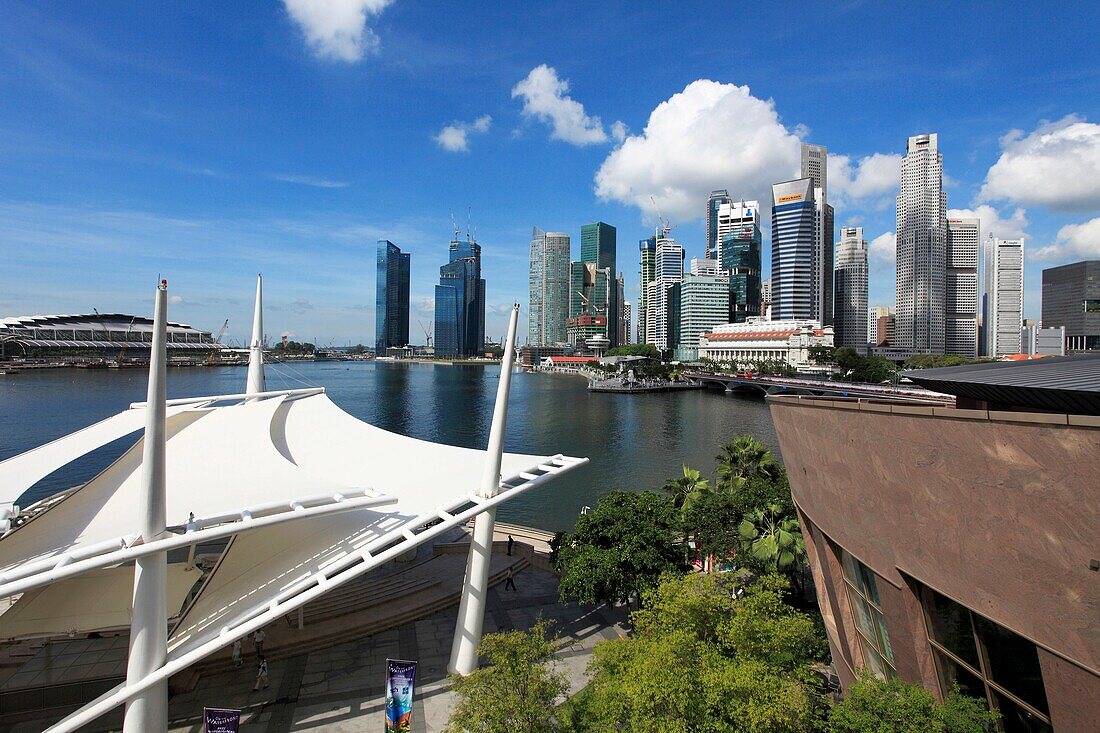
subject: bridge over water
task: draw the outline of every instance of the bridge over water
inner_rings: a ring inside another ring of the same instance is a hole
[[[954,405],[955,396],[933,392],[916,386],[895,387],[891,385],[836,382],[806,378],[759,375],[750,376],[695,371],[687,372],[682,376],[712,389],[721,388],[728,392],[737,391],[757,391],[766,395],[777,394],[803,394],[807,395],[864,398],[880,398],[921,404]]]

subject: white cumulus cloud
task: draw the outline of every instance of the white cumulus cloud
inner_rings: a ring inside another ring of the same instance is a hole
[[[698,79],[654,109],[643,132],[628,136],[605,160],[595,175],[595,192],[603,201],[613,200],[639,207],[645,214],[655,214],[651,196],[665,217],[682,221],[702,215],[710,190],[727,188],[734,197],[770,202],[770,184],[797,177],[800,165],[800,128],[788,129],[780,120],[773,101],[753,97],[749,87]]]
[[[1061,227],[1054,243],[1036,250],[1033,255],[1036,259],[1045,260],[1061,260],[1065,261],[1100,258],[1100,216],[1080,224],[1072,224]]]
[[[1100,209],[1100,124],[1090,123],[1075,115],[1068,115],[1059,121],[1043,123],[1028,135],[1020,130],[1012,130],[1001,139],[1002,154],[988,172],[978,198],[985,201],[1008,200],[1027,205],[1045,206],[1055,210],[1082,211]]]
[[[375,51],[380,43],[378,37],[367,25],[368,19],[381,13],[394,0],[284,0],[285,7],[292,20],[299,26],[309,45],[317,56],[338,61],[353,62],[359,61],[367,53]]]
[[[980,222],[980,236],[983,241],[991,234],[995,237],[1001,239],[1013,239],[1025,236],[1028,223],[1025,210],[1017,207],[1010,216],[1005,219],[993,206],[982,204],[973,209],[949,209],[946,217],[950,219],[965,218],[977,218]]]
[[[830,201],[839,206],[855,201],[872,199],[896,193],[899,187],[902,155],[875,153],[855,161],[847,155],[830,154],[828,160],[828,193]]]
[[[896,236],[894,232],[886,232],[873,239],[869,244],[869,257],[873,262],[893,264],[896,260]]]
[[[468,136],[472,133],[484,133],[488,131],[491,125],[491,116],[484,115],[469,123],[458,121],[444,127],[433,139],[443,148],[451,152],[465,152],[469,150]]]
[[[545,63],[531,70],[527,77],[515,85],[512,91],[512,98],[522,98],[524,115],[534,118],[551,126],[551,138],[561,140],[578,146],[608,142],[608,135],[599,117],[588,115],[581,103],[568,96],[569,84],[567,80],[559,78],[556,70]],[[625,127],[619,122],[612,125],[612,134],[625,134]]]

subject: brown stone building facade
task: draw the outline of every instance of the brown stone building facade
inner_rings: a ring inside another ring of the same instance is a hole
[[[941,696],[955,685],[1001,710],[1003,731],[1100,731],[1100,416],[951,409],[797,397],[769,398],[782,454],[802,523],[811,566],[838,676],[846,687],[862,668],[919,684]]]

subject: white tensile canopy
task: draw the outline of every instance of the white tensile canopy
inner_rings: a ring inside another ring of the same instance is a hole
[[[169,614],[180,616],[169,637],[168,662],[159,674],[163,678],[336,586],[518,494],[586,461],[562,456],[502,455],[500,493],[488,499],[478,493],[487,453],[400,436],[362,422],[338,408],[320,388],[249,395],[220,396],[170,401],[166,417],[167,531],[163,537],[144,538],[139,536],[143,438],[92,480],[0,538],[0,598],[22,594],[0,619],[0,639],[94,630],[127,624],[133,599],[133,558],[228,537],[228,546],[187,607],[180,607],[200,576],[181,562],[169,567]],[[11,504],[27,488],[61,466],[135,430],[144,422],[145,405],[138,403],[125,412],[40,448],[0,463],[0,500]],[[87,604],[90,587],[95,587],[95,604]]]

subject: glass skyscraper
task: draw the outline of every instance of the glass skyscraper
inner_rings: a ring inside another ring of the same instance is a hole
[[[605,287],[597,286],[595,273],[589,277],[588,284],[594,287],[594,298],[589,305],[593,312],[602,313],[606,318],[606,328],[605,333],[613,346],[622,343],[618,332],[619,310],[617,289],[615,285],[617,270],[617,232],[615,227],[603,222],[597,222],[581,226],[580,264],[593,265],[596,272],[601,272],[609,284]],[[581,314],[570,308],[570,317]],[[576,296],[571,292],[570,298],[571,303]]]
[[[529,345],[549,345],[565,342],[570,299],[570,239],[568,234],[557,232],[546,232],[536,227],[533,229],[530,250],[529,292]]]
[[[866,353],[868,341],[868,253],[862,227],[844,227],[841,231],[842,240],[836,248],[834,276],[834,331],[834,346],[851,348],[862,354]]]
[[[390,241],[382,239],[377,242],[376,313],[376,326],[375,353],[384,357],[387,348],[409,345],[411,255],[403,252]]]
[[[482,352],[485,340],[485,281],[481,277],[481,249],[479,244],[468,236],[467,240],[452,240],[450,244],[450,261],[440,268],[440,281],[435,290],[435,351],[437,356],[456,357],[476,356]]]
[[[719,242],[720,267],[729,277],[729,322],[734,323],[744,322],[748,316],[760,316],[762,249],[762,235],[759,225],[759,204],[755,201],[741,202],[723,206],[719,224],[721,234]]]
[[[817,320],[820,316],[814,307],[816,290],[814,286],[815,254],[818,240],[817,211],[812,178],[804,178],[772,185],[772,319],[777,320]]]
[[[706,258],[715,260],[719,259],[718,248],[721,239],[719,231],[719,210],[723,204],[729,205],[732,201],[728,190],[723,189],[712,191],[708,198],[706,217]]]

